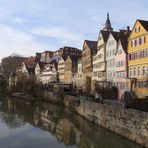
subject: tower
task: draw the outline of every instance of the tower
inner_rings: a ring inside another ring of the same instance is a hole
[[[107,19],[105,24],[105,28],[104,26],[103,30],[108,31],[112,31],[114,29],[111,27],[111,23],[109,17],[109,13],[107,13]]]

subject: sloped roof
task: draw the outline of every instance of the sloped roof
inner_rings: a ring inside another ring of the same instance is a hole
[[[111,31],[111,33],[116,41],[118,41],[120,37],[118,36],[120,36],[120,32]]]
[[[29,73],[29,74],[34,73],[35,69],[35,68],[37,61],[36,57],[29,57],[24,59],[24,63]]]
[[[148,21],[142,20],[138,20],[143,27],[144,27],[147,32],[148,30]]]
[[[102,30],[101,31],[104,42],[106,42],[109,36],[109,33],[111,32]]]
[[[123,49],[125,52],[126,54],[127,52],[128,41],[128,37],[120,37],[121,44],[123,48]]]
[[[60,50],[67,50],[65,49],[70,50],[76,50],[80,52],[81,52],[81,50],[77,48],[68,46],[63,46],[65,47],[60,48]]]
[[[43,70],[45,67],[46,64],[48,64],[44,62],[40,62],[38,63],[41,70]]]
[[[97,50],[97,41],[85,40],[86,43],[91,50]]]

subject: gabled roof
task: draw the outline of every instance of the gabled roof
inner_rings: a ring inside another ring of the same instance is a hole
[[[123,49],[125,53],[127,53],[128,43],[128,38],[130,34],[131,31],[129,30],[120,30],[119,36],[119,40]]]
[[[35,68],[37,61],[36,57],[29,57],[24,59],[24,63],[26,67],[26,69],[27,69],[29,74],[34,73]]]
[[[101,30],[100,32],[101,32],[104,42],[106,42],[109,36],[110,31]]]
[[[41,70],[43,70],[45,67],[46,64],[48,64],[44,62],[40,62],[38,63]]]
[[[86,43],[90,49],[91,50],[97,50],[97,41],[85,40]]]
[[[126,54],[127,52],[128,40],[128,38],[126,37],[120,37],[120,41],[123,49]]]
[[[146,31],[148,31],[148,21],[142,20],[136,20],[139,21],[141,25],[145,28]]]
[[[115,40],[118,41],[120,37],[118,36],[120,36],[120,32],[111,31],[111,33]]]

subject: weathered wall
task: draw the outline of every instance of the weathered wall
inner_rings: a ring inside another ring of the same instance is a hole
[[[98,125],[108,129],[112,131],[128,138],[146,147],[148,147],[148,113],[139,111],[138,110],[126,109],[118,107],[114,107],[110,105],[107,105],[93,102],[83,99],[80,102],[80,106],[76,107],[76,111],[81,115],[88,119],[88,120],[92,121]]]

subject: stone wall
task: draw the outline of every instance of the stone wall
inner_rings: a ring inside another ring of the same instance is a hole
[[[111,105],[108,105],[97,103],[83,99],[80,100],[80,105],[76,107],[76,111],[81,115],[87,119],[97,124],[98,125],[108,129],[129,139],[146,147],[148,147],[148,113],[139,111],[138,110],[126,109],[119,107],[115,107]]]

